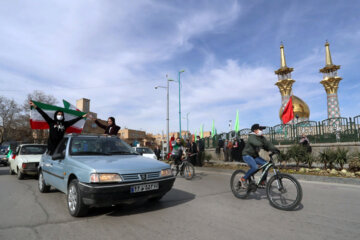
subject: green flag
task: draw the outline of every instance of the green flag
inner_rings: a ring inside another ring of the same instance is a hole
[[[212,122],[212,126],[211,137],[214,137],[216,133],[216,132],[214,124],[214,119]]]
[[[202,123],[200,131],[200,137],[202,140],[203,136],[203,127],[204,127]]]
[[[197,135],[197,131],[195,129],[194,138],[195,143],[196,141]]]
[[[237,109],[237,112],[235,124],[234,128],[235,132],[238,132],[239,130],[239,112]]]

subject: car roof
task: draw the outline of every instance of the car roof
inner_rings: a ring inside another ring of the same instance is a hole
[[[40,144],[32,143],[29,143],[25,144],[20,144],[19,147],[28,146],[48,146],[45,144]]]
[[[85,134],[69,133],[71,134],[66,134],[65,137],[87,137],[92,138],[96,137],[101,138],[119,138],[118,136],[105,134]]]

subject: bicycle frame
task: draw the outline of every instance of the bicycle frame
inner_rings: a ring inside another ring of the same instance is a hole
[[[257,169],[250,177],[252,177],[258,172],[261,170],[263,170],[262,174],[257,183],[256,182],[254,183],[258,186],[264,179],[265,175],[266,174],[268,173],[270,168],[273,167],[274,174],[277,175],[278,171],[274,163],[273,162],[272,155],[270,155],[270,159],[269,162],[266,163]]]

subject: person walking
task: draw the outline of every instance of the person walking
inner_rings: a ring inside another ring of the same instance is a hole
[[[109,117],[107,121],[107,125],[102,124],[97,118],[95,121],[96,125],[105,130],[104,134],[113,135],[117,135],[117,134],[120,129],[120,127],[115,124],[115,118],[113,117]]]
[[[228,142],[227,138],[224,142],[224,146],[223,150],[224,154],[224,161],[227,162],[229,161],[228,150]]]
[[[195,141],[192,141],[191,143],[190,154],[191,152],[190,161],[195,167],[196,165],[197,156],[198,154],[197,145]]]
[[[227,147],[229,162],[232,162],[233,160],[232,152],[233,144],[231,139],[229,139]]]
[[[49,154],[52,155],[60,142],[63,138],[67,128],[68,128],[83,118],[87,118],[87,113],[82,116],[73,119],[68,121],[65,121],[64,112],[59,110],[55,111],[54,116],[53,118],[49,117],[42,109],[38,107],[30,100],[29,104],[39,112],[45,120],[49,126],[49,135],[47,143],[47,149]]]
[[[201,140],[199,135],[198,137],[197,135],[197,141],[198,153],[197,162],[197,166],[202,167],[203,165],[203,154],[205,150],[205,146],[202,138]]]
[[[160,161],[161,154],[161,150],[157,144],[154,150],[154,154],[156,155],[158,161],[159,159]]]

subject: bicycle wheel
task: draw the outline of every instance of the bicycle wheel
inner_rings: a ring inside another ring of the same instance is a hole
[[[178,172],[178,166],[173,162],[171,163],[170,164],[170,168],[173,175],[173,176],[177,176]]]
[[[242,170],[238,170],[234,171],[231,177],[230,184],[231,189],[234,196],[241,199],[246,199],[249,194],[248,188],[247,186],[243,186],[240,180],[244,176],[246,172]]]
[[[186,162],[183,163],[183,167],[182,172],[183,170],[183,176],[186,178],[184,179],[190,180],[194,177],[195,173],[195,171],[194,166],[190,163],[186,161]]]
[[[286,210],[292,210],[297,207],[300,203],[302,199],[302,189],[300,183],[292,176],[287,174],[279,173],[271,177],[268,182],[266,186],[266,190],[267,196],[271,205],[277,209]]]

